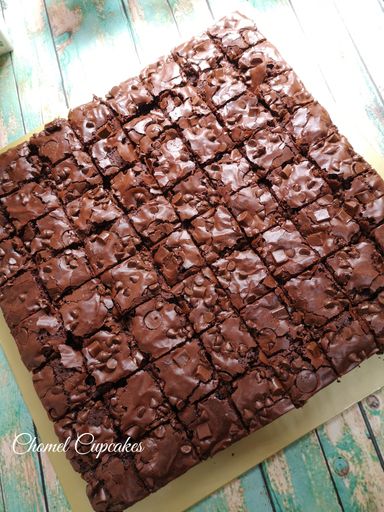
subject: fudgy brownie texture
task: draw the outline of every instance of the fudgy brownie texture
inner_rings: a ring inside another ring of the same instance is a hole
[[[55,120],[28,141],[0,155],[0,305],[36,389],[62,443],[70,436],[67,457],[87,482],[87,493],[95,511],[120,512],[202,461],[296,407],[302,406],[312,395],[377,352],[384,352],[384,182],[337,130],[326,111],[311,96],[287,63],[248,18],[237,13],[219,21],[204,34],[183,44],[106,94],[70,111],[68,120]],[[130,444],[143,449],[129,452],[79,454],[74,446],[77,437],[92,434],[96,443]]]

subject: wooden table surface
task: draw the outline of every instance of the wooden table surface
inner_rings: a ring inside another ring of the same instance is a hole
[[[80,103],[88,101],[93,93],[102,95],[113,85],[138,72],[141,67],[167,51],[179,41],[197,33],[215,17],[242,6],[243,2],[214,0],[0,0],[0,8],[14,45],[14,54],[0,56],[0,148]],[[313,94],[336,116],[342,111],[343,129],[359,151],[368,154],[370,150],[384,158],[384,70],[382,53],[384,46],[384,3],[379,0],[253,0],[254,15],[261,29],[278,47],[302,78]],[[384,512],[384,389],[382,389],[226,486],[190,510],[194,512],[338,511]],[[14,456],[10,447],[15,433],[34,432],[35,428],[4,356],[0,350],[0,380],[2,396],[0,418],[0,510],[11,512],[49,511],[66,512],[70,509],[49,461],[45,455]],[[358,125],[358,136],[353,125]]]

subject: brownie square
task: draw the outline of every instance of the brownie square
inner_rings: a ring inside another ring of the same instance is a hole
[[[121,128],[116,131],[109,134],[106,137],[102,138],[93,145],[91,151],[92,156],[101,173],[106,176],[110,176],[115,174],[124,168],[134,164],[139,158],[134,146],[128,138],[124,131]]]
[[[90,378],[85,369],[82,354],[71,347],[63,344],[58,346],[60,356],[48,362],[40,369],[35,372],[32,377],[34,386],[38,395],[50,418],[54,421],[62,417],[69,411],[79,406],[83,406],[84,402],[93,397],[95,390],[92,377]]]
[[[122,213],[121,209],[115,204],[110,194],[100,186],[88,191],[79,198],[67,204],[66,210],[76,229],[83,235],[90,234],[93,230],[99,226],[117,219]]]
[[[203,72],[197,80],[197,89],[204,100],[212,109],[219,108],[229,101],[240,95],[246,91],[246,86],[241,80],[238,71],[229,63],[223,62],[219,67]]]
[[[65,296],[62,301],[60,307],[60,312],[64,322],[65,328],[75,336],[82,337],[90,334],[101,328],[109,314],[113,309],[114,305],[104,286],[96,279],[92,279],[81,286],[71,293]]]
[[[192,329],[182,308],[174,302],[168,300],[166,296],[158,295],[152,299],[137,307],[131,316],[129,326],[140,350],[156,359],[192,337],[193,333]]]
[[[357,303],[373,295],[384,287],[384,262],[383,258],[377,251],[375,247],[371,242],[363,240],[359,243],[346,248],[329,257],[326,262],[333,272],[336,280],[345,291],[352,302]]]
[[[150,111],[150,112],[139,117],[134,118],[124,125],[124,129],[128,134],[129,137],[142,155],[149,154],[153,149],[153,144],[166,129],[170,128],[170,123],[162,112],[155,109]]]
[[[375,229],[372,234],[373,234],[374,239],[378,245],[384,255],[384,224],[382,224],[382,225]]]
[[[276,282],[268,272],[266,267],[257,255],[250,249],[245,249],[241,250],[236,250],[213,263],[213,267],[217,278],[221,285],[228,294],[232,303],[237,309],[241,309],[258,298],[264,295],[277,286]]]
[[[31,271],[27,271],[9,281],[0,288],[0,305],[7,323],[11,328],[16,326],[27,317],[41,309],[45,309],[48,304],[47,297],[34,275]]]
[[[98,133],[103,131],[104,126],[111,123],[115,120],[113,112],[108,107],[100,98],[95,97],[92,101],[70,110],[68,116],[69,123],[80,140],[85,144],[92,142],[98,138]]]
[[[14,234],[14,227],[8,219],[5,214],[4,210],[1,205],[1,202],[0,205],[0,241],[4,240],[10,237]]]
[[[17,191],[5,197],[1,200],[10,218],[14,225],[18,230],[24,227],[27,223],[40,217],[46,214],[60,206],[59,202],[55,194],[47,183],[42,184],[30,182],[24,185]]]
[[[111,318],[108,318],[102,328],[89,338],[84,340],[82,349],[87,369],[94,379],[97,387],[116,382],[123,378],[128,376],[137,371],[144,364],[144,356],[138,349],[134,340],[128,330],[124,329],[123,325],[116,322]]]
[[[213,114],[200,117],[196,116],[192,116],[188,118],[184,118],[179,121],[179,125],[185,138],[187,139],[193,152],[201,163],[206,163],[221,154],[227,152],[232,149],[233,143],[229,136]]]
[[[366,325],[358,321],[357,318],[346,312],[325,326],[323,332],[319,341],[324,351],[339,375],[343,375],[358,365],[363,361],[378,351],[374,341],[374,338]]]
[[[278,168],[272,171],[268,176],[273,191],[279,201],[286,207],[294,209],[300,208],[310,203],[323,195],[327,194],[331,191],[323,178],[319,169],[312,164],[307,160],[300,158],[294,162]]]
[[[42,159],[53,165],[70,156],[74,151],[81,150],[82,146],[67,121],[63,119],[58,119],[44,126],[44,130],[39,133],[32,136],[29,142],[31,147],[35,148]]]
[[[108,397],[111,413],[120,431],[125,435],[130,436],[135,440],[140,437],[145,432],[151,430],[170,418],[171,411],[165,400],[159,387],[152,375],[146,371],[140,371],[128,378],[124,386],[112,389]]]
[[[82,151],[74,151],[72,155],[53,167],[50,171],[54,178],[56,183],[57,196],[65,203],[69,202],[82,196],[89,189],[102,184],[102,177],[98,172],[91,159],[87,154]]]
[[[244,187],[249,186],[258,182],[259,178],[255,171],[251,167],[246,158],[242,156],[238,149],[234,149],[229,154],[225,155],[219,160],[204,168],[215,187],[222,196],[226,197],[233,192],[235,192]]]
[[[198,170],[188,177],[181,180],[178,184],[174,186],[169,196],[173,207],[182,221],[190,220],[200,214],[202,214],[213,206],[217,206],[221,201],[220,195],[211,185],[207,176],[202,171]]]
[[[39,266],[39,276],[52,299],[56,300],[65,292],[71,289],[76,288],[88,280],[92,278],[92,273],[89,266],[85,253],[83,249],[65,249],[63,253],[48,259]]]
[[[246,92],[233,101],[229,101],[226,105],[219,109],[218,112],[223,121],[225,128],[229,131],[231,138],[237,142],[243,141],[251,136],[255,132],[268,126],[274,126],[273,118],[269,111],[260,103],[258,97],[250,92]]]
[[[197,247],[186,230],[177,230],[154,246],[152,250],[153,258],[154,262],[158,267],[168,284],[172,286],[192,274],[197,272],[204,265],[204,261]]]
[[[251,372],[246,374],[234,382],[234,391],[231,396],[234,403],[241,416],[242,420],[252,432],[266,425],[294,408],[293,403],[280,382],[276,377],[271,369],[260,366],[256,368]]]
[[[281,127],[277,127],[263,129],[258,131],[244,142],[244,146],[247,158],[258,167],[257,172],[260,176],[264,177],[272,170],[292,161],[298,153],[287,133],[283,131]]]
[[[162,189],[166,190],[172,187],[180,180],[188,175],[195,170],[196,166],[187,147],[178,134],[176,130],[172,129],[164,132],[153,144],[153,150],[146,160],[148,166],[156,180]]]
[[[316,326],[321,326],[348,308],[349,303],[346,297],[335,283],[330,274],[321,264],[286,282],[284,288],[287,292],[292,302],[295,309],[303,313],[303,319],[306,324],[311,327]]]
[[[31,371],[39,368],[42,364],[47,362],[53,355],[59,353],[59,345],[66,344],[66,335],[62,321],[58,314],[53,310],[38,310],[37,312],[26,318],[19,323],[12,329],[12,333],[17,345],[22,359],[26,367]]]
[[[372,228],[384,221],[384,181],[375,171],[367,173],[361,174],[355,178],[347,189],[343,191],[343,197],[345,201],[345,209],[354,217],[359,220],[360,224],[367,230]]]
[[[188,84],[181,87],[175,88],[161,95],[159,105],[161,109],[170,119],[174,123],[178,123],[181,119],[193,116],[204,116],[210,114],[211,112],[209,108],[206,104],[199,96],[196,89]]]
[[[144,252],[133,256],[127,260],[115,266],[101,275],[101,279],[104,284],[110,288],[112,297],[121,313],[126,313],[138,305],[153,297],[161,288],[161,283],[150,258]]]
[[[156,243],[176,229],[178,223],[178,219],[170,203],[163,196],[157,196],[152,199],[144,203],[134,212],[130,213],[130,219],[137,232],[149,243]]]
[[[21,270],[26,268],[29,260],[29,256],[22,241],[17,237],[0,242],[0,285],[2,285],[9,279],[15,275]]]
[[[142,452],[135,455],[135,465],[139,475],[144,481],[147,488],[152,492],[158,489],[185,472],[199,462],[198,458],[191,443],[183,430],[175,421],[160,426],[146,436],[141,443],[143,448]]]
[[[267,187],[259,184],[253,184],[242,189],[232,194],[228,199],[228,204],[235,218],[244,231],[247,236],[251,238],[281,222],[282,218],[282,210]]]
[[[224,449],[248,434],[242,424],[236,411],[228,399],[217,394],[209,397],[195,404],[189,405],[186,410],[180,414],[180,419],[186,426],[190,433],[193,445],[201,458],[205,459]]]
[[[382,353],[384,350],[384,291],[382,291],[376,297],[360,303],[355,307],[358,313],[366,322],[374,335],[375,341],[379,348]]]
[[[31,156],[31,150],[26,142],[8,150],[0,155],[0,196],[13,192],[22,184],[27,181],[36,180],[39,178],[41,171],[41,166],[36,157]]]
[[[146,203],[151,199],[161,195],[160,189],[156,181],[141,163],[136,163],[133,167],[120,172],[111,179],[111,189],[114,195],[117,199],[127,211],[133,210],[138,208]]]
[[[21,236],[25,245],[33,255],[39,253],[39,259],[43,259],[51,255],[51,253],[64,249],[73,244],[79,243],[79,239],[71,225],[63,209],[60,207],[50,212],[44,216],[26,226]]]
[[[137,114],[141,108],[148,107],[153,100],[152,96],[142,83],[138,77],[133,77],[112,88],[106,97],[106,102],[117,114],[121,121],[125,122]]]
[[[111,508],[111,510],[123,510],[138,501],[146,497],[149,493],[141,480],[137,475],[132,461],[126,456],[113,454],[104,457],[96,468],[85,475],[87,483],[87,494],[92,506],[95,510],[102,511]]]
[[[163,57],[154,63],[147,66],[140,74],[140,78],[145,86],[153,97],[157,97],[161,94],[181,85],[183,84],[183,79],[179,65],[176,62],[170,55],[166,57]]]
[[[321,257],[326,256],[338,249],[352,242],[360,232],[359,226],[341,205],[341,203],[330,194],[329,194],[318,199],[309,205],[303,208],[293,219],[298,226],[306,241]]]
[[[286,115],[285,130],[291,135],[298,146],[305,152],[308,150],[309,145],[323,139],[332,133],[335,128],[327,112],[318,102],[313,101],[296,109],[291,115]]]
[[[266,231],[257,238],[252,244],[255,249],[261,256],[268,267],[269,271],[278,279],[285,280],[301,272],[318,260],[318,257],[297,230],[291,221],[287,220],[283,223]]]
[[[207,70],[216,68],[223,57],[223,54],[209,37],[208,35],[204,34],[193,38],[189,41],[178,46],[174,51],[174,56],[189,78],[193,80],[202,72]]]
[[[271,77],[277,76],[290,69],[288,65],[284,60],[276,48],[269,42],[265,40],[260,42],[243,52],[239,59],[237,64],[240,69],[245,75],[247,79],[247,85],[253,90],[257,90],[258,86]]]
[[[196,339],[186,343],[182,346],[173,350],[153,363],[153,367],[156,373],[158,381],[162,389],[164,394],[171,404],[179,410],[184,409],[184,407],[197,401],[208,394],[216,388],[218,383],[214,370],[207,358],[203,349]]]
[[[219,206],[215,209],[211,209],[191,221],[191,227],[190,232],[195,242],[200,248],[208,263],[212,262],[219,258],[221,254],[227,249],[231,249],[243,238],[242,233],[237,223],[228,210],[223,206]]]
[[[141,242],[141,240],[125,216],[119,218],[107,229],[92,235],[85,240],[85,251],[93,271],[96,274],[103,272],[114,265],[135,254],[137,249]]]
[[[223,381],[229,381],[235,376],[244,373],[252,362],[257,358],[257,344],[239,317],[233,314],[227,318],[222,322],[218,323],[203,333],[201,339],[205,348],[210,355],[212,363],[218,372]]]
[[[193,326],[194,330],[199,333],[212,325],[216,321],[222,321],[233,313],[233,311],[227,295],[218,283],[216,277],[209,268],[204,267],[197,274],[188,277],[176,285],[172,289],[172,294],[176,296],[179,301],[184,301],[187,305],[187,309],[189,309],[188,317]]]

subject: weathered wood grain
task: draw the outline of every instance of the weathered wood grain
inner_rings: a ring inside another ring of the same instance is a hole
[[[10,54],[0,56],[0,147],[2,147],[22,136],[24,132],[22,115],[18,98],[17,89],[12,66],[12,62]]]
[[[381,389],[372,395],[368,396],[361,404],[371,428],[377,444],[377,448],[379,449],[383,461],[384,457],[384,389]]]

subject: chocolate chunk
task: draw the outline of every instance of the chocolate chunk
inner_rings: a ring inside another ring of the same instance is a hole
[[[15,275],[20,271],[26,268],[28,263],[29,257],[22,241],[17,237],[0,242],[0,285],[2,285],[9,279]]]
[[[27,181],[39,179],[41,171],[41,165],[37,158],[32,156],[29,145],[25,142],[13,148],[11,148],[5,152],[0,154],[0,196],[13,192],[22,184]]]
[[[238,149],[235,149],[230,153],[224,156],[219,160],[207,166],[205,169],[209,177],[220,194],[226,197],[227,195],[244,187],[249,186],[258,182],[259,178],[257,174],[251,167],[247,159],[242,156]]]
[[[138,156],[134,146],[122,129],[118,129],[117,131],[107,134],[107,136],[102,138],[92,146],[91,154],[99,169],[103,175],[108,176],[113,175],[128,166],[132,165],[138,161]]]
[[[98,132],[103,131],[104,126],[111,122],[115,121],[113,113],[108,107],[100,98],[95,97],[92,101],[69,111],[68,118],[70,125],[76,134],[83,143],[87,144],[98,138]]]
[[[106,97],[107,99],[106,103],[116,112],[122,122],[126,122],[131,118],[138,113],[139,109],[143,107],[146,107],[154,100],[149,92],[143,85],[141,81],[138,77],[133,77],[112,88]]]
[[[55,164],[71,155],[74,151],[81,150],[82,146],[67,121],[63,119],[58,119],[46,125],[43,131],[32,136],[29,142],[32,147],[36,148],[41,158],[47,161],[51,164]]]

